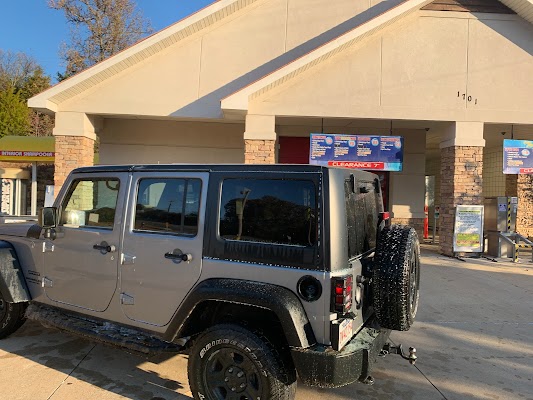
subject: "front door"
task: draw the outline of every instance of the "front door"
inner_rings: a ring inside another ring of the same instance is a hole
[[[120,173],[108,174],[101,173],[97,174],[77,174],[68,189],[59,209],[59,217],[54,239],[46,239],[44,248],[45,272],[43,283],[47,297],[54,301],[69,304],[96,311],[104,311],[108,306],[117,287],[120,235],[123,222],[122,213],[128,178],[128,173]]]
[[[184,298],[200,277],[202,261],[203,232],[208,173],[181,172],[157,174],[134,173],[123,244],[121,274],[121,301],[124,312],[130,319],[162,327],[168,323]]]

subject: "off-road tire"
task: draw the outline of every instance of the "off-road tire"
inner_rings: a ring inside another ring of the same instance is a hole
[[[375,256],[372,281],[373,299],[373,305],[378,322],[382,327],[394,330],[403,331],[408,331],[414,321],[418,306],[419,298],[420,270],[420,249],[418,237],[416,232],[412,227],[398,225],[383,228],[379,235]]]
[[[222,324],[208,329],[196,339],[190,352],[188,364],[188,374],[191,391],[195,399],[216,400],[228,399],[243,400],[254,400],[258,398],[276,400],[291,400],[295,398],[296,384],[296,375],[294,367],[277,354],[274,348],[265,337],[234,324]]]
[[[25,321],[25,315],[26,303],[9,303],[5,301],[1,293],[0,294],[0,340],[8,336],[18,330],[22,326]]]

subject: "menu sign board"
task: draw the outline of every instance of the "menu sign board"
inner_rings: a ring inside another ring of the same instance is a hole
[[[337,134],[311,134],[310,143],[310,164],[351,168],[369,170],[392,171],[401,171],[403,159],[403,138],[398,136],[349,135]]]
[[[505,139],[503,145],[504,166],[503,171],[504,174],[533,174],[533,141],[523,140],[515,140]]]
[[[483,252],[483,232],[484,210],[484,206],[478,205],[457,205],[456,212],[454,230],[454,239],[453,244],[454,252]]]

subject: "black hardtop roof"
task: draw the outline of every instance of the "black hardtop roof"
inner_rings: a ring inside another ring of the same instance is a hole
[[[339,168],[305,164],[133,164],[129,165],[103,165],[77,168],[71,173],[90,173],[113,172],[143,172],[147,171],[162,172],[182,171],[199,172],[276,172],[281,173],[285,172],[292,173],[303,173],[308,172],[321,173],[327,170],[341,170],[347,173],[362,174],[367,174],[363,171]]]

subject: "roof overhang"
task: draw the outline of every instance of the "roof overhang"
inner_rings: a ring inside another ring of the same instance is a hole
[[[533,0],[498,0],[517,13],[521,17],[529,22],[533,24]]]
[[[250,101],[264,93],[282,84],[349,47],[359,42],[390,25],[412,14],[434,0],[406,0],[406,1],[368,21],[318,48],[295,60],[255,82],[228,96],[221,101],[221,107],[224,114],[233,116],[242,115],[247,112]],[[533,0],[499,0],[523,18],[533,23]]]
[[[56,85],[33,97],[28,100],[29,107],[45,112],[57,112],[59,104],[91,88],[109,78],[174,44],[210,26],[258,0],[217,0],[208,6],[164,29],[144,39],[136,44]]]

